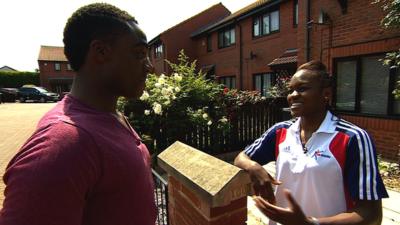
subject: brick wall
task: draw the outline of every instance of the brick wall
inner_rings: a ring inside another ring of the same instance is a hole
[[[160,39],[164,46],[164,55],[159,59],[154,59],[154,45],[151,49],[153,56],[151,59],[155,67],[155,73],[169,72],[168,67],[163,60],[167,59],[172,62],[177,62],[177,57],[181,49],[184,49],[186,55],[193,59],[195,58],[196,52],[192,40],[190,36],[192,33],[200,28],[217,21],[222,18],[230,14],[230,11],[226,7],[219,3],[200,13],[167,30],[160,34]]]
[[[384,29],[380,26],[380,22],[384,15],[382,10],[380,4],[371,4],[372,0],[360,0],[348,1],[348,6],[347,13],[343,14],[338,1],[326,0],[312,1],[312,6],[311,19],[317,21],[321,10],[327,13],[331,19],[330,25],[312,25],[311,40],[311,55],[312,59],[318,59],[324,61],[331,69],[332,65],[332,61],[335,57],[339,57],[366,54],[391,51],[398,49],[400,37],[400,30],[388,30]],[[343,51],[348,52],[345,55]],[[341,54],[337,54],[339,50]],[[305,58],[301,60],[304,62]],[[305,5],[305,1],[302,3]]]
[[[272,34],[256,38],[253,38],[253,18],[251,17],[239,22],[235,27],[236,42],[234,46],[218,49],[218,32],[212,32],[212,51],[207,53],[206,36],[195,38],[198,63],[199,67],[206,65],[216,64],[216,76],[229,76],[236,75],[236,80],[237,88],[240,88],[240,63],[242,63],[243,89],[253,90],[253,75],[259,73],[271,72],[270,68],[267,64],[284,53],[287,48],[297,48],[297,41],[296,36],[298,28],[293,27],[293,1],[286,1],[280,5],[280,31]],[[253,59],[250,59],[250,52],[252,52],[257,56]],[[240,58],[240,41],[242,44],[242,58]],[[242,34],[242,41],[240,38],[240,29]]]
[[[399,160],[400,146],[400,120],[382,119],[357,116],[352,116],[344,115],[343,118],[361,127],[366,129],[371,136],[376,145],[377,153],[378,154],[382,155],[382,157],[394,161]]]
[[[46,61],[39,61],[40,80],[41,86],[42,86],[50,90],[51,90],[51,87],[49,82],[49,78],[54,78],[61,77],[63,78],[68,77],[72,79],[75,74],[75,72],[67,69],[68,62],[64,62]],[[55,63],[60,63],[61,67],[59,71],[55,71]]]
[[[245,225],[247,217],[247,197],[251,192],[251,182],[248,173],[230,164],[189,146],[177,141],[157,156],[158,160],[158,165],[166,171],[168,175],[168,197],[169,221],[171,225]]]
[[[207,203],[202,200],[201,196],[197,195],[190,189],[173,177],[169,175],[168,183],[169,205],[169,213],[171,225],[244,225],[247,217],[247,197],[245,196],[239,199],[233,201],[229,204],[225,206],[212,208]]]

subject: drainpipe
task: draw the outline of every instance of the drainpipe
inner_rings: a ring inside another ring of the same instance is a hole
[[[307,16],[306,29],[307,29],[306,36],[306,58],[307,62],[311,60],[310,48],[311,36],[311,28],[312,30],[311,21],[311,0],[307,0],[307,5],[306,12]]]
[[[242,28],[240,24],[240,23],[237,22],[239,29],[239,58],[240,56],[239,63],[239,75],[240,87],[239,85],[240,90],[243,90],[243,52],[242,35]]]

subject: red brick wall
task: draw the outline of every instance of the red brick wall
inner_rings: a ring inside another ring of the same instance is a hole
[[[242,59],[243,89],[253,90],[253,75],[258,73],[271,72],[268,64],[274,59],[282,55],[287,48],[297,48],[297,40],[296,36],[298,28],[293,27],[293,1],[288,1],[281,4],[280,9],[280,32],[256,38],[253,38],[252,32],[253,20],[252,16],[242,21],[235,27],[236,41],[236,45],[226,48],[218,49],[218,32],[212,33],[212,51],[207,53],[206,37],[204,36],[196,39],[196,46],[198,57],[198,63],[199,67],[211,64],[216,64],[216,76],[227,76],[236,75],[237,88],[240,87],[239,79],[240,69],[240,26],[242,30],[242,47],[243,51]],[[250,59],[250,51],[257,55],[254,59]]]
[[[379,4],[371,4],[372,0],[358,0],[348,1],[348,6],[347,13],[343,14],[338,1],[326,0],[312,1],[312,6],[311,19],[317,21],[321,9],[327,13],[331,19],[331,26],[312,25],[311,46],[311,55],[312,59],[319,59],[325,62],[332,69],[332,58],[339,57],[366,54],[391,51],[399,48],[400,30],[388,30],[384,29],[380,26],[380,22],[384,14]],[[298,1],[302,4],[305,5],[305,1]],[[305,58],[301,58],[302,62],[305,62]]]
[[[160,35],[160,39],[164,45],[164,58],[172,62],[177,62],[177,57],[181,49],[184,49],[186,55],[193,59],[195,58],[196,52],[193,42],[190,36],[193,32],[222,18],[230,14],[229,10],[221,4],[217,4],[185,21],[181,23],[176,26],[171,28]],[[164,60],[162,59],[156,59],[152,56],[152,61],[154,64],[156,73],[168,72],[168,66],[164,66]],[[151,50],[154,55],[154,46],[152,46]]]
[[[306,36],[307,30],[306,1],[299,1],[299,23],[297,28],[293,28],[293,1],[284,1],[280,7],[280,32],[256,39],[252,38],[252,18],[247,18],[236,25],[236,45],[218,50],[218,44],[217,32],[212,33],[212,51],[207,53],[207,41],[205,36],[194,39],[193,42],[185,42],[177,46],[181,39],[176,36],[183,35],[183,31],[177,32],[169,37],[168,42],[176,42],[165,49],[168,57],[176,57],[177,52],[183,47],[190,56],[195,55],[194,59],[197,59],[199,68],[206,65],[216,64],[216,76],[230,76],[235,75],[237,87],[240,87],[240,64],[242,60],[243,88],[253,90],[253,74],[271,71],[267,64],[281,55],[287,48],[298,48],[298,66],[306,61]],[[331,26],[312,25],[310,39],[311,43],[310,50],[311,59],[320,59],[327,65],[329,70],[333,73],[333,59],[343,57],[388,52],[398,49],[400,45],[400,30],[385,30],[381,28],[380,22],[384,15],[380,5],[371,4],[372,0],[356,0],[348,1],[347,13],[343,14],[338,0],[320,0],[311,2],[311,19],[317,22],[321,8],[331,17]],[[352,116],[350,121],[357,119],[355,123],[369,131],[375,140],[378,150],[385,158],[395,159],[399,148],[399,130],[383,128],[377,128],[371,123],[384,124],[389,122],[399,125],[399,119],[392,120]],[[243,52],[242,59],[240,59],[240,37],[239,30],[241,26],[242,32],[242,45]],[[202,27],[197,24],[192,24],[193,31]],[[250,51],[256,54],[256,58],[250,60]],[[163,66],[162,61],[156,62],[156,66]]]
[[[245,225],[247,217],[247,198],[246,196],[236,200],[225,206],[212,208],[190,189],[173,177],[169,175],[168,182],[168,193],[169,221],[171,225]]]
[[[70,77],[72,78],[75,74],[75,72],[67,69],[68,62],[57,62],[59,63],[61,64],[61,70],[56,72],[55,68],[55,64],[56,62],[52,61],[39,61],[40,80],[41,86],[42,86],[50,90],[51,90],[49,79],[51,77]]]
[[[341,116],[345,119],[367,130],[367,131],[372,137],[376,145],[377,153],[382,155],[384,158],[392,160],[398,160],[400,151],[400,120],[382,119],[376,118],[372,118],[357,116]]]

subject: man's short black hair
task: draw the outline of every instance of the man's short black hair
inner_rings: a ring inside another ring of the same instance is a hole
[[[68,20],[64,29],[64,36],[63,40],[64,44],[64,52],[72,68],[76,71],[80,69],[84,62],[91,42],[97,39],[99,40],[112,41],[115,36],[127,33],[132,29],[126,22],[133,22],[137,23],[134,17],[133,17],[126,12],[112,5],[104,3],[95,3],[84,6],[75,11]]]

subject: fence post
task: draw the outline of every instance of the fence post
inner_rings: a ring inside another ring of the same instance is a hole
[[[171,225],[245,225],[247,217],[247,196],[251,190],[250,179],[247,173],[237,167],[232,165],[191,147],[180,142],[176,142],[158,156],[158,164],[168,173],[169,215]]]

